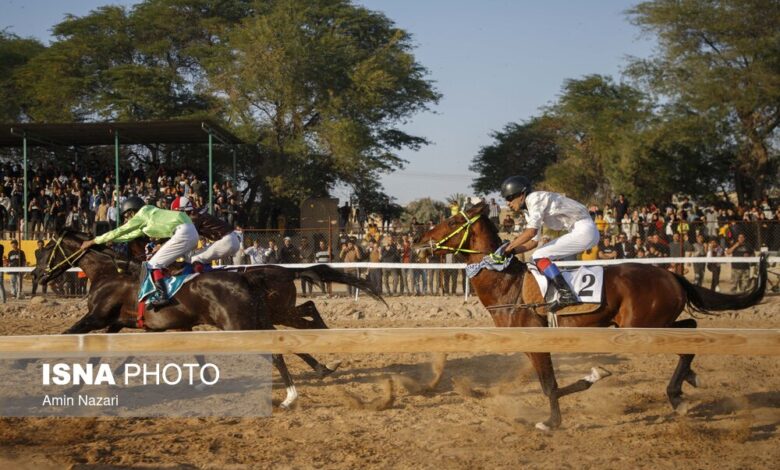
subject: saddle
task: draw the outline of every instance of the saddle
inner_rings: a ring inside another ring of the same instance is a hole
[[[574,315],[591,313],[601,308],[603,301],[603,269],[600,265],[587,267],[583,266],[574,270],[561,270],[564,278],[582,303],[563,308],[555,312],[554,316],[563,315]],[[525,278],[523,289],[523,299],[543,299],[544,303],[551,303],[558,297],[558,291],[538,269],[533,263],[528,263],[528,271],[533,275]],[[547,306],[536,310],[541,315],[551,316]]]
[[[138,302],[137,324],[140,329],[144,327],[143,321],[145,312],[149,307],[150,303],[158,297],[159,293],[156,288],[152,276],[152,270],[148,269],[148,265],[143,262],[140,275],[140,286],[137,298]],[[167,276],[164,281],[166,288],[169,297],[173,299],[176,293],[181,289],[183,285],[195,278],[198,274],[190,263],[182,263],[178,262],[171,265],[171,269],[166,269]]]

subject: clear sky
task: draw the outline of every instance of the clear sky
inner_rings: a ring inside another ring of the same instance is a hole
[[[417,60],[430,70],[430,77],[444,97],[431,112],[415,115],[404,127],[408,132],[428,138],[432,143],[418,151],[403,151],[401,156],[409,162],[404,170],[382,177],[388,193],[403,204],[420,197],[443,199],[454,193],[472,194],[471,185],[474,175],[467,169],[480,148],[491,143],[490,133],[504,127],[507,123],[523,121],[539,113],[539,108],[554,101],[564,80],[594,73],[606,74],[618,78],[628,56],[648,57],[655,43],[639,35],[639,30],[628,22],[624,12],[639,0],[544,0],[356,0],[369,9],[381,11],[413,36]],[[0,27],[22,36],[33,36],[45,41],[50,40],[50,28],[68,13],[80,16],[101,5],[110,4],[133,5],[134,1],[88,0],[68,1],[46,0],[0,0]],[[342,198],[348,195],[345,189],[338,189],[334,195]]]

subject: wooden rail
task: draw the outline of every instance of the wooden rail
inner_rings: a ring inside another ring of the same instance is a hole
[[[492,353],[517,352],[619,353],[685,353],[731,355],[780,355],[780,329],[698,329],[694,330],[672,329],[534,328],[411,328],[198,332],[23,336],[0,336],[0,357],[23,357],[87,355],[121,355],[147,353],[387,353],[457,352]]]

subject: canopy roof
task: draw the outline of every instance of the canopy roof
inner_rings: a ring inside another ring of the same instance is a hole
[[[242,144],[241,140],[211,120],[173,120],[171,121],[55,123],[48,124],[24,123],[4,124],[0,125],[0,147],[22,147],[23,135],[27,134],[27,146],[56,145],[65,146],[115,145],[115,133],[119,134],[120,145],[139,144],[201,144],[208,143],[208,134],[211,133],[217,141],[226,144]]]

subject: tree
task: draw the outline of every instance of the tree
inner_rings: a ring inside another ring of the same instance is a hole
[[[723,145],[736,144],[737,150],[732,165],[735,187],[741,203],[748,198],[759,199],[769,185],[775,181],[777,158],[777,130],[780,123],[780,5],[774,0],[654,0],[642,2],[629,11],[630,19],[645,31],[657,35],[660,47],[657,55],[649,60],[634,60],[628,71],[653,92],[705,119],[718,122],[723,132],[720,141]]]
[[[123,120],[147,120],[216,115],[215,102],[203,85],[204,77],[201,63],[211,52],[210,46],[219,41],[218,34],[224,34],[227,27],[249,13],[245,3],[237,0],[217,3],[212,0],[148,0],[128,10],[118,6],[103,6],[82,17],[69,16],[52,29],[57,40],[43,53],[35,57],[19,74],[19,84],[25,89],[27,100],[31,103],[28,114],[35,121],[80,121],[92,119]]]
[[[356,6],[345,0],[317,0],[309,2],[274,0],[259,5],[257,11],[234,29],[208,64],[211,85],[215,94],[221,97],[229,120],[245,140],[257,143],[262,150],[247,175],[249,202],[259,194],[266,206],[279,198],[301,199],[325,194],[338,182],[346,183],[359,192],[378,180],[380,173],[401,168],[404,162],[396,155],[401,148],[416,148],[428,142],[423,138],[408,134],[397,127],[408,117],[438,101],[439,96],[426,76],[428,71],[414,59],[410,36],[382,14]]]
[[[431,221],[437,222],[448,213],[447,207],[443,202],[434,200],[430,198],[422,198],[410,202],[406,205],[405,210],[404,221],[407,222],[414,218],[421,224]]]
[[[488,193],[498,190],[504,179],[509,176],[519,174],[526,176],[532,181],[541,181],[544,177],[544,170],[551,164],[557,161],[560,156],[560,151],[557,140],[561,124],[559,120],[546,116],[535,117],[524,123],[511,123],[506,125],[503,130],[490,134],[495,143],[482,147],[470,166],[470,170],[479,174],[471,187],[478,193]]]
[[[42,52],[45,48],[40,42],[34,39],[22,38],[4,31],[0,31],[0,94],[3,98],[0,102],[0,122],[17,122],[23,119],[25,114],[25,102],[20,89],[14,78],[14,74],[34,57]]]
[[[609,76],[590,75],[579,79],[572,79],[565,81],[562,94],[556,103],[546,111],[561,123],[557,140],[560,156],[557,161],[545,169],[545,186],[579,199],[591,202],[601,202],[620,192],[631,195],[638,169],[634,163],[638,136],[647,126],[652,115],[650,104],[641,92],[627,84],[614,82]]]

